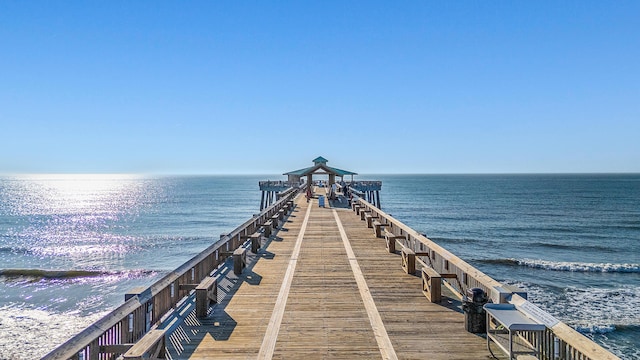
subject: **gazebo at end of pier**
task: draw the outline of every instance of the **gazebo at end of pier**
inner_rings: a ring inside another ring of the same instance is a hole
[[[314,175],[328,176],[327,186],[332,190],[335,183],[342,187],[348,187],[357,195],[364,198],[380,207],[380,198],[379,193],[382,185],[382,181],[355,181],[354,178],[358,173],[333,167],[327,165],[328,161],[325,157],[320,156],[312,160],[313,166],[287,172],[282,175],[288,176],[286,181],[262,181],[258,183],[262,192],[261,199],[261,210],[269,206],[287,191],[292,188],[297,187],[299,188],[305,184],[314,184]],[[329,197],[336,195],[330,193]],[[345,179],[345,177],[350,177],[350,179]]]

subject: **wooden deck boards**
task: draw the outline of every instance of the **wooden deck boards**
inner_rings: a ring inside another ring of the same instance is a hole
[[[364,274],[379,312],[399,358],[406,359],[485,359],[490,358],[485,339],[464,330],[464,315],[454,309],[457,305],[455,300],[447,299],[441,304],[434,304],[427,301],[421,290],[421,279],[417,276],[411,276],[403,273],[400,255],[389,254],[386,250],[384,240],[374,238],[372,231],[351,211],[338,211],[339,215]]]
[[[484,338],[468,333],[464,330],[463,314],[455,310],[455,303],[431,304],[422,294],[420,277],[403,274],[400,256],[387,253],[382,239],[376,239],[371,229],[352,211],[343,209],[318,208],[316,199],[310,202],[311,210],[297,258],[292,258],[308,205],[303,197],[299,197],[295,210],[287,220],[284,231],[280,230],[258,254],[249,256],[250,266],[239,276],[225,273],[227,280],[219,282],[219,295],[225,299],[215,306],[207,318],[198,320],[192,313],[174,330],[169,347],[169,358],[216,359],[255,359],[268,341],[264,340],[269,327],[288,267],[295,261],[295,267],[280,325],[276,331],[272,359],[381,359],[382,355],[374,331],[352,268],[353,261],[357,262],[384,327],[398,359],[490,359]],[[349,259],[333,211],[337,213],[356,259]]]
[[[353,358],[368,359],[379,358],[380,352],[376,344],[375,338],[346,255],[331,209],[313,208],[305,236],[284,316],[273,358],[277,359],[312,358]]]

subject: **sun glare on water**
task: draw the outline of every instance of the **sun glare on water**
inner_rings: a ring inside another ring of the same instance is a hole
[[[107,211],[127,205],[139,195],[139,189],[130,181],[141,178],[135,175],[95,174],[49,174],[47,175],[31,175],[21,178],[28,181],[19,183],[27,188],[20,192],[23,196],[22,201],[24,206],[23,211],[39,214],[55,214],[83,212],[90,209],[102,211]]]
[[[21,224],[14,226],[7,230],[7,235],[12,238],[11,246],[27,249],[33,255],[49,259],[58,258],[68,259],[74,267],[94,263],[96,258],[118,256],[125,254],[132,245],[131,238],[124,229],[120,229],[123,219],[134,221],[138,213],[155,193],[141,176],[114,174],[48,174],[46,175],[26,175],[13,177],[14,181],[5,181],[3,190],[4,206],[3,212],[21,220]]]

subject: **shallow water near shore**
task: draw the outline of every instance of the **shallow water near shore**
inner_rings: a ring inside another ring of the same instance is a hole
[[[259,180],[280,180],[282,176],[202,176],[148,177],[124,175],[38,175],[0,177],[0,359],[28,359],[40,357],[121,303],[125,292],[134,287],[149,285],[258,212],[260,201]],[[625,359],[640,358],[640,234],[640,175],[372,175],[357,177],[361,180],[382,180],[381,202],[383,210],[422,233],[497,280],[522,287],[528,291],[530,300]]]

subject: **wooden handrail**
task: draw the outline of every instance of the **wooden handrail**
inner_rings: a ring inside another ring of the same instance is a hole
[[[128,321],[129,316],[140,316],[140,311],[149,304],[153,305],[157,297],[167,293],[173,283],[175,291],[180,288],[181,279],[185,283],[199,282],[217,267],[224,262],[226,256],[220,256],[221,249],[226,251],[229,246],[236,243],[233,250],[242,245],[241,237],[253,232],[270,217],[278,212],[286,203],[297,195],[299,191],[295,191],[288,194],[226,235],[186,262],[135,296],[131,297],[118,307],[43,357],[44,360],[63,359],[81,359],[80,353],[84,354],[86,360],[98,358],[99,350],[98,339],[113,331],[118,331],[118,326],[124,326]],[[205,268],[204,274],[199,274],[198,279],[190,279],[190,273],[201,266],[212,256],[218,252],[219,260],[210,270]],[[154,309],[151,327],[157,325],[164,314],[157,314],[157,309]],[[125,343],[124,339],[114,336],[113,343],[102,343],[101,346]],[[139,340],[148,330],[144,329],[133,335],[133,341]],[[183,297],[175,296],[171,302],[169,310],[175,306]]]
[[[477,269],[423,235],[404,224],[362,198],[353,199],[372,213],[378,216],[378,221],[388,224],[387,231],[397,235],[404,235],[408,239],[402,244],[411,247],[420,247],[419,251],[426,247],[431,255],[429,259],[435,270],[441,273],[456,273],[457,284],[452,284],[444,278],[442,280],[455,291],[455,286],[468,288],[475,287],[482,287],[489,296],[495,287],[504,287],[504,285]],[[614,360],[619,358],[602,347],[562,322],[558,322],[557,324],[548,329],[553,337],[564,343],[568,348],[566,356],[561,359],[573,359]],[[552,355],[543,359],[555,360],[554,351],[546,351]],[[465,293],[465,289],[459,289],[459,293]],[[520,298],[516,293],[513,298]],[[416,259],[422,263],[426,265],[424,261]]]

